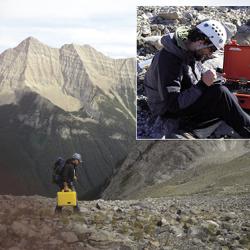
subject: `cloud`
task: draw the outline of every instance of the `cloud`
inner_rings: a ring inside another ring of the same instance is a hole
[[[45,43],[53,47],[60,47],[66,43],[89,44],[96,47],[101,51],[110,56],[117,57],[131,57],[136,55],[135,51],[136,31],[136,6],[134,0],[127,0],[126,2],[111,0],[102,1],[96,0],[92,0],[88,1],[84,0],[41,0],[37,1],[31,0],[0,0],[0,52],[10,47],[15,46],[28,36],[32,36]]]
[[[104,1],[98,0],[20,0],[0,0],[0,53],[7,48],[15,46],[28,36],[32,36],[52,47],[60,47],[66,43],[89,44],[108,55],[115,57],[128,57],[136,56],[135,48],[136,46],[136,5],[190,5],[190,1],[184,0],[167,0],[131,0],[106,0]],[[192,0],[192,5],[207,5],[207,1],[203,0]],[[208,5],[220,5],[221,1],[217,0],[211,0]],[[237,0],[228,0],[226,5],[238,5]],[[242,0],[239,5],[246,5],[249,0]]]
[[[83,0],[35,0],[0,0],[0,7],[1,11],[0,14],[2,18],[20,18],[24,19],[43,18],[48,18],[73,19],[75,18],[88,19],[94,16],[101,15],[109,15],[114,13],[121,14],[120,17],[128,12],[131,12],[135,6],[135,0],[128,0],[125,2],[121,1],[109,0],[102,1],[98,0],[89,0],[91,1]]]
[[[82,45],[84,44],[88,44],[99,50],[109,56],[114,57],[131,57],[136,55],[135,49],[136,45],[135,39],[135,32],[133,32],[129,29],[124,29],[118,36],[114,29],[108,31],[102,30],[97,30],[93,28],[56,28],[58,29],[50,28],[28,28],[30,29],[4,28],[2,26],[2,31],[6,30],[6,32],[2,32],[8,34],[8,32],[15,34],[15,38],[18,40],[17,44],[15,39],[8,35],[1,36],[0,44],[0,48],[5,48],[14,47],[23,40],[27,37],[32,36],[36,38],[42,42],[51,46],[59,48],[66,43],[73,43]]]

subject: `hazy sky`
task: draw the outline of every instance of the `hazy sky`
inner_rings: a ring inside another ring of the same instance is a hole
[[[32,36],[44,43],[53,47],[60,47],[66,43],[89,44],[107,55],[114,57],[131,57],[136,55],[136,7],[135,0],[128,0],[124,1],[116,0],[107,0],[103,1],[99,0],[0,0],[0,53],[8,48],[17,46],[21,41],[30,36]]]
[[[17,46],[21,41],[30,36],[32,36],[52,47],[60,47],[66,43],[89,44],[105,54],[114,57],[131,57],[136,55],[136,5],[208,5],[220,5],[221,1],[194,0],[190,1],[184,0],[180,1],[176,0],[0,0],[0,53],[8,48]],[[249,0],[244,0],[238,1],[227,0],[226,5],[249,5]]]

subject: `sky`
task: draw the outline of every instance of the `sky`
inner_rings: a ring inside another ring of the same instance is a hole
[[[74,0],[0,0],[0,53],[9,48],[17,46],[21,41],[30,36],[32,36],[44,43],[52,47],[60,48],[63,44],[74,43],[81,45],[88,44],[107,55],[114,58],[136,57],[136,5],[207,5],[207,0],[171,0]],[[227,0],[227,5],[249,5],[250,0],[243,0],[239,1],[231,0]],[[220,5],[221,1],[211,0],[208,5]]]
[[[136,53],[136,7],[135,0],[128,0],[124,1],[116,0],[107,0],[103,1],[99,0],[0,0],[0,53],[9,48],[16,47],[21,41],[30,36],[34,37],[40,41],[52,47],[60,48],[63,44],[70,43],[75,43],[81,45],[88,44],[107,55],[115,58],[134,57]]]

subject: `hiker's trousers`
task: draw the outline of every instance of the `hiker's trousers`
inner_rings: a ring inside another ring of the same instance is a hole
[[[180,111],[178,115],[181,117],[192,117],[192,120],[199,122],[197,123],[212,119],[219,118],[225,122],[235,130],[241,137],[246,138],[250,138],[250,117],[240,106],[238,102],[237,97],[228,90],[228,88],[220,84],[215,84],[205,89],[203,94],[197,100],[197,101],[188,107]]]

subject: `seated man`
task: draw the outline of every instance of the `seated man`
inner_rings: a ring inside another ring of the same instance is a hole
[[[213,69],[205,70],[201,63],[208,58],[217,50],[223,50],[227,37],[225,28],[220,22],[213,20],[207,20],[190,29],[183,27],[178,28],[174,34],[168,34],[162,37],[161,42],[164,47],[155,55],[149,68],[145,76],[144,84],[149,106],[154,115],[164,117],[180,118],[185,120],[189,119],[193,122],[201,123],[207,120],[211,120],[218,118],[222,120],[230,126],[243,138],[250,138],[250,116],[242,110],[238,103],[237,98],[225,87],[220,84],[215,84],[216,73]]]

